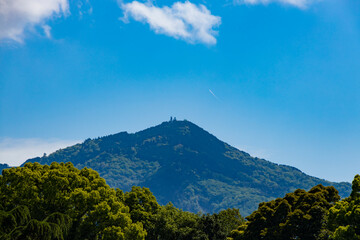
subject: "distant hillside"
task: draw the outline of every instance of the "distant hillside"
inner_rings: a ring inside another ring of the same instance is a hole
[[[7,164],[1,164],[0,162],[0,174],[1,174],[3,169],[9,168],[11,167]]]
[[[263,159],[256,158],[225,143],[196,125],[188,121],[170,121],[133,134],[125,132],[95,139],[87,139],[83,143],[59,150],[51,155],[27,160],[27,162],[39,162],[43,164],[49,164],[53,162],[72,162],[77,168],[89,167],[99,172],[101,176],[105,178],[110,186],[119,188],[127,191],[134,185],[149,187],[162,205],[170,201],[177,207],[194,212],[214,212],[231,207],[239,208],[242,214],[246,216],[256,209],[259,203],[282,196],[298,188],[309,189],[318,184],[335,186],[339,191],[341,196],[349,196],[352,186],[348,183],[335,183],[309,176],[294,167],[275,164]]]

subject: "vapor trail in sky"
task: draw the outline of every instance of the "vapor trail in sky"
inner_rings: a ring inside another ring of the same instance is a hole
[[[209,91],[211,94],[213,96],[218,100],[220,101],[220,99],[213,93],[211,89],[209,89]]]

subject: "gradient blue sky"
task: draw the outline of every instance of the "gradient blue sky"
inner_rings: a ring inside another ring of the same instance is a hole
[[[334,181],[350,181],[360,170],[360,2],[356,0],[308,0],[250,1],[220,1],[198,0],[189,2],[164,0],[153,2],[118,2],[114,0],[72,0],[51,0],[54,4],[37,12],[44,0],[28,0],[35,3],[29,6],[11,6],[10,1],[17,2],[22,0],[0,0],[0,54],[0,162],[16,165],[27,159],[86,139],[124,131],[135,132],[168,120],[171,116],[192,121],[224,141],[255,156],[265,158],[273,162],[295,166],[308,174]],[[180,25],[167,24],[169,19]],[[189,23],[187,16],[195,21]]]

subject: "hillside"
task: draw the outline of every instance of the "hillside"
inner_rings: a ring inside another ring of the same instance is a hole
[[[2,170],[10,167],[8,164],[1,164],[0,162],[0,175],[2,172]]]
[[[245,217],[257,208],[258,203],[279,197],[298,188],[309,189],[317,184],[332,185],[338,189],[341,196],[349,196],[352,186],[348,183],[335,183],[309,176],[294,167],[275,164],[263,159],[256,158],[225,143],[196,125],[188,121],[170,121],[133,134],[124,132],[95,139],[87,139],[83,143],[59,150],[47,156],[27,160],[26,162],[38,162],[42,164],[49,164],[53,162],[71,162],[78,168],[89,167],[99,172],[106,180],[109,185],[128,191],[134,185],[149,187],[162,205],[170,201],[177,207],[194,212],[214,212],[231,207],[237,207]]]

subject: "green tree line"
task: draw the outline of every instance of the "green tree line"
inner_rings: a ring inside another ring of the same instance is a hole
[[[231,232],[229,239],[234,240],[252,240],[259,239],[276,240],[286,239],[322,240],[326,239],[343,240],[353,240],[360,239],[360,175],[356,175],[352,183],[352,192],[350,196],[340,201],[339,193],[333,186],[325,187],[321,185],[317,185],[307,192],[300,189],[288,194],[283,198],[279,198],[272,201],[259,204],[259,208],[246,218],[247,221],[243,222],[237,229]]]
[[[360,175],[355,176],[352,186],[352,194],[341,201],[337,190],[333,186],[327,187],[318,185],[307,191],[299,189],[281,198],[259,204],[259,208],[245,219],[240,214],[239,209],[228,209],[212,214],[192,213],[177,208],[170,203],[164,206],[159,205],[155,197],[148,188],[132,187],[131,191],[127,192],[109,187],[96,171],[88,168],[77,169],[70,163],[53,163],[49,165],[42,165],[38,163],[28,163],[21,167],[5,169],[0,177],[0,239],[9,240],[37,239],[42,240],[65,240],[69,239],[94,240],[106,239],[113,240],[145,240],[163,240],[210,240],[303,239],[360,239]]]
[[[52,240],[63,240],[68,239],[91,240],[106,239],[110,240],[125,239],[131,240],[156,239],[225,239],[231,231],[244,221],[237,209],[229,209],[213,214],[196,214],[178,209],[170,203],[165,206],[160,206],[148,188],[133,187],[130,191],[125,193],[119,189],[110,188],[96,171],[86,168],[79,170],[70,163],[53,163],[49,166],[36,163],[27,163],[24,167],[10,168],[3,171],[0,177],[0,239],[19,240],[27,239]]]

